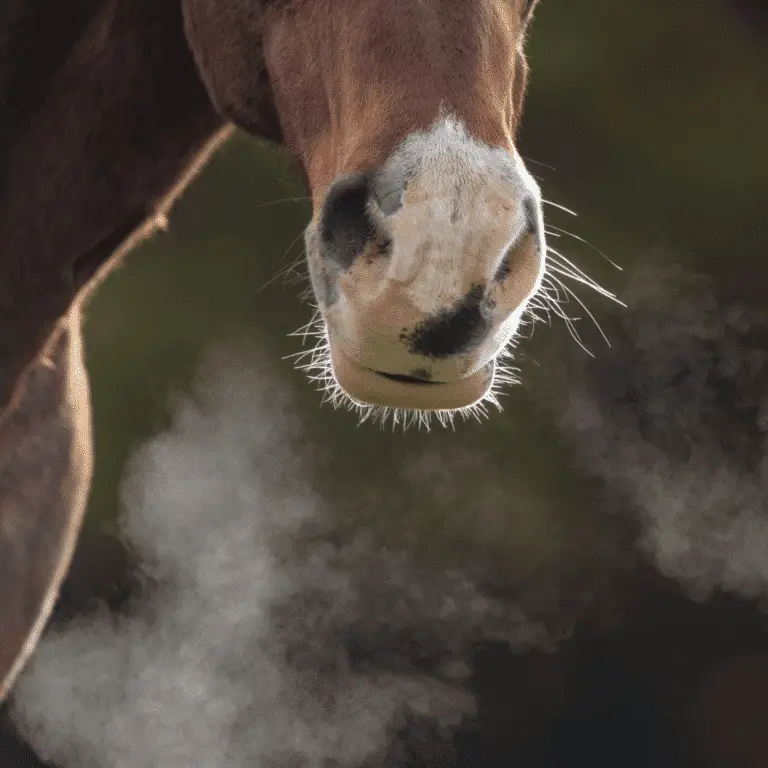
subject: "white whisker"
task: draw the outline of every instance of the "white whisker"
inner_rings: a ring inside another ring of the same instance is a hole
[[[617,298],[615,294],[604,288],[575,264],[560,252],[548,246],[547,250],[551,257],[551,261],[558,265],[560,268],[569,272],[571,276],[587,285],[600,294],[626,308],[626,304]]]
[[[550,265],[550,272],[556,274],[565,276],[592,289],[597,293],[616,302],[617,304],[626,307],[624,303],[617,299],[614,294],[608,291],[592,281],[590,278],[584,277],[569,269],[564,268],[560,265],[554,266]]]
[[[294,197],[284,198],[279,200],[269,201],[251,206],[252,210],[273,206],[290,202],[298,202],[307,201],[311,199],[310,197],[306,196],[302,196],[298,197]]]
[[[286,268],[279,270],[248,298],[251,299],[275,281],[284,277],[303,263],[307,252],[303,249],[299,257],[291,264]],[[298,241],[304,235],[303,231],[296,236],[286,249],[278,260],[278,263],[283,261],[287,255]]]
[[[569,231],[551,224],[546,224],[547,229],[554,230],[554,233],[548,231],[547,234],[551,236],[553,235],[558,237],[563,234],[583,243],[595,251],[609,263],[619,271],[623,271],[623,268],[617,264],[611,259],[601,250],[585,239]]]
[[[567,213],[575,217],[579,214],[570,209],[560,204],[545,199],[541,199],[543,203],[550,205]]]

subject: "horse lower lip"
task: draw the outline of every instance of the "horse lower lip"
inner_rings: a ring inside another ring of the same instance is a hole
[[[331,344],[331,356],[335,378],[343,390],[356,402],[369,405],[418,410],[454,410],[470,406],[484,398],[492,384],[494,367],[492,363],[471,375],[453,382],[440,382],[410,381],[377,372],[361,365]]]

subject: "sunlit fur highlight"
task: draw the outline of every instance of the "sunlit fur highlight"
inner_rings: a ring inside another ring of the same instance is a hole
[[[296,368],[304,372],[323,394],[323,403],[330,402],[335,409],[344,408],[357,414],[359,418],[358,425],[367,422],[380,424],[384,428],[389,421],[393,430],[400,425],[404,431],[411,427],[430,429],[435,420],[440,426],[454,428],[456,416],[465,421],[472,418],[479,421],[490,417],[489,405],[503,411],[500,399],[505,385],[520,384],[519,369],[511,364],[520,335],[519,331],[496,357],[492,384],[484,396],[471,405],[451,410],[413,410],[371,405],[357,401],[345,392],[338,383],[334,375],[327,329],[317,306],[309,322],[290,335],[301,337],[304,344],[309,337],[317,340],[313,347],[285,357],[293,360]],[[564,307],[573,300],[585,311],[609,346],[611,345],[593,314],[574,290],[564,283],[564,278],[586,287],[622,306],[626,306],[615,294],[600,285],[571,260],[554,248],[547,246],[544,261],[544,275],[539,289],[526,303],[520,325],[533,327],[537,322],[551,323],[552,314],[564,322],[571,336],[588,355],[594,356],[582,340],[574,323],[581,318],[569,316]],[[582,238],[562,229],[547,225],[546,234],[553,238],[565,234],[586,243]],[[304,258],[303,252],[301,258],[280,274],[289,277]],[[576,216],[571,210],[550,201],[542,201]],[[310,287],[302,296],[307,299],[313,295]],[[621,268],[608,259],[615,268]]]

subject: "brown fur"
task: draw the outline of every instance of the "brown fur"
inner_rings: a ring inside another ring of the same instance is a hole
[[[429,128],[443,107],[462,119],[471,135],[493,147],[511,148],[518,121],[525,73],[522,67],[516,75],[524,29],[520,2],[512,0],[433,2],[390,1],[384,13],[382,4],[368,0],[320,0],[270,8],[265,17],[264,53],[283,127],[285,144],[306,171],[316,210],[330,182],[340,175],[379,166],[408,133]],[[322,57],[322,52],[333,50],[335,55]]]
[[[0,700],[33,649],[69,563],[85,505],[91,470],[88,389],[79,349],[79,312],[83,297],[129,248],[154,230],[191,177],[226,136],[226,119],[250,132],[284,144],[304,172],[316,203],[337,174],[379,164],[407,133],[427,126],[444,106],[464,119],[472,135],[495,146],[511,146],[525,91],[522,0],[248,0],[7,0],[0,10],[0,376]]]

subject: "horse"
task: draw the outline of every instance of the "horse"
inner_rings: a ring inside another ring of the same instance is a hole
[[[0,478],[0,701],[8,694],[42,634],[70,562],[86,506],[93,464],[88,381],[79,328],[88,297],[134,246],[166,225],[170,207],[213,153],[236,128],[282,147],[303,177],[313,205],[305,234],[307,264],[318,312],[321,341],[307,366],[339,398],[366,412],[446,416],[482,407],[508,375],[502,360],[543,282],[545,251],[541,193],[515,146],[529,75],[523,46],[537,0],[202,0],[9,0],[0,11]]]

